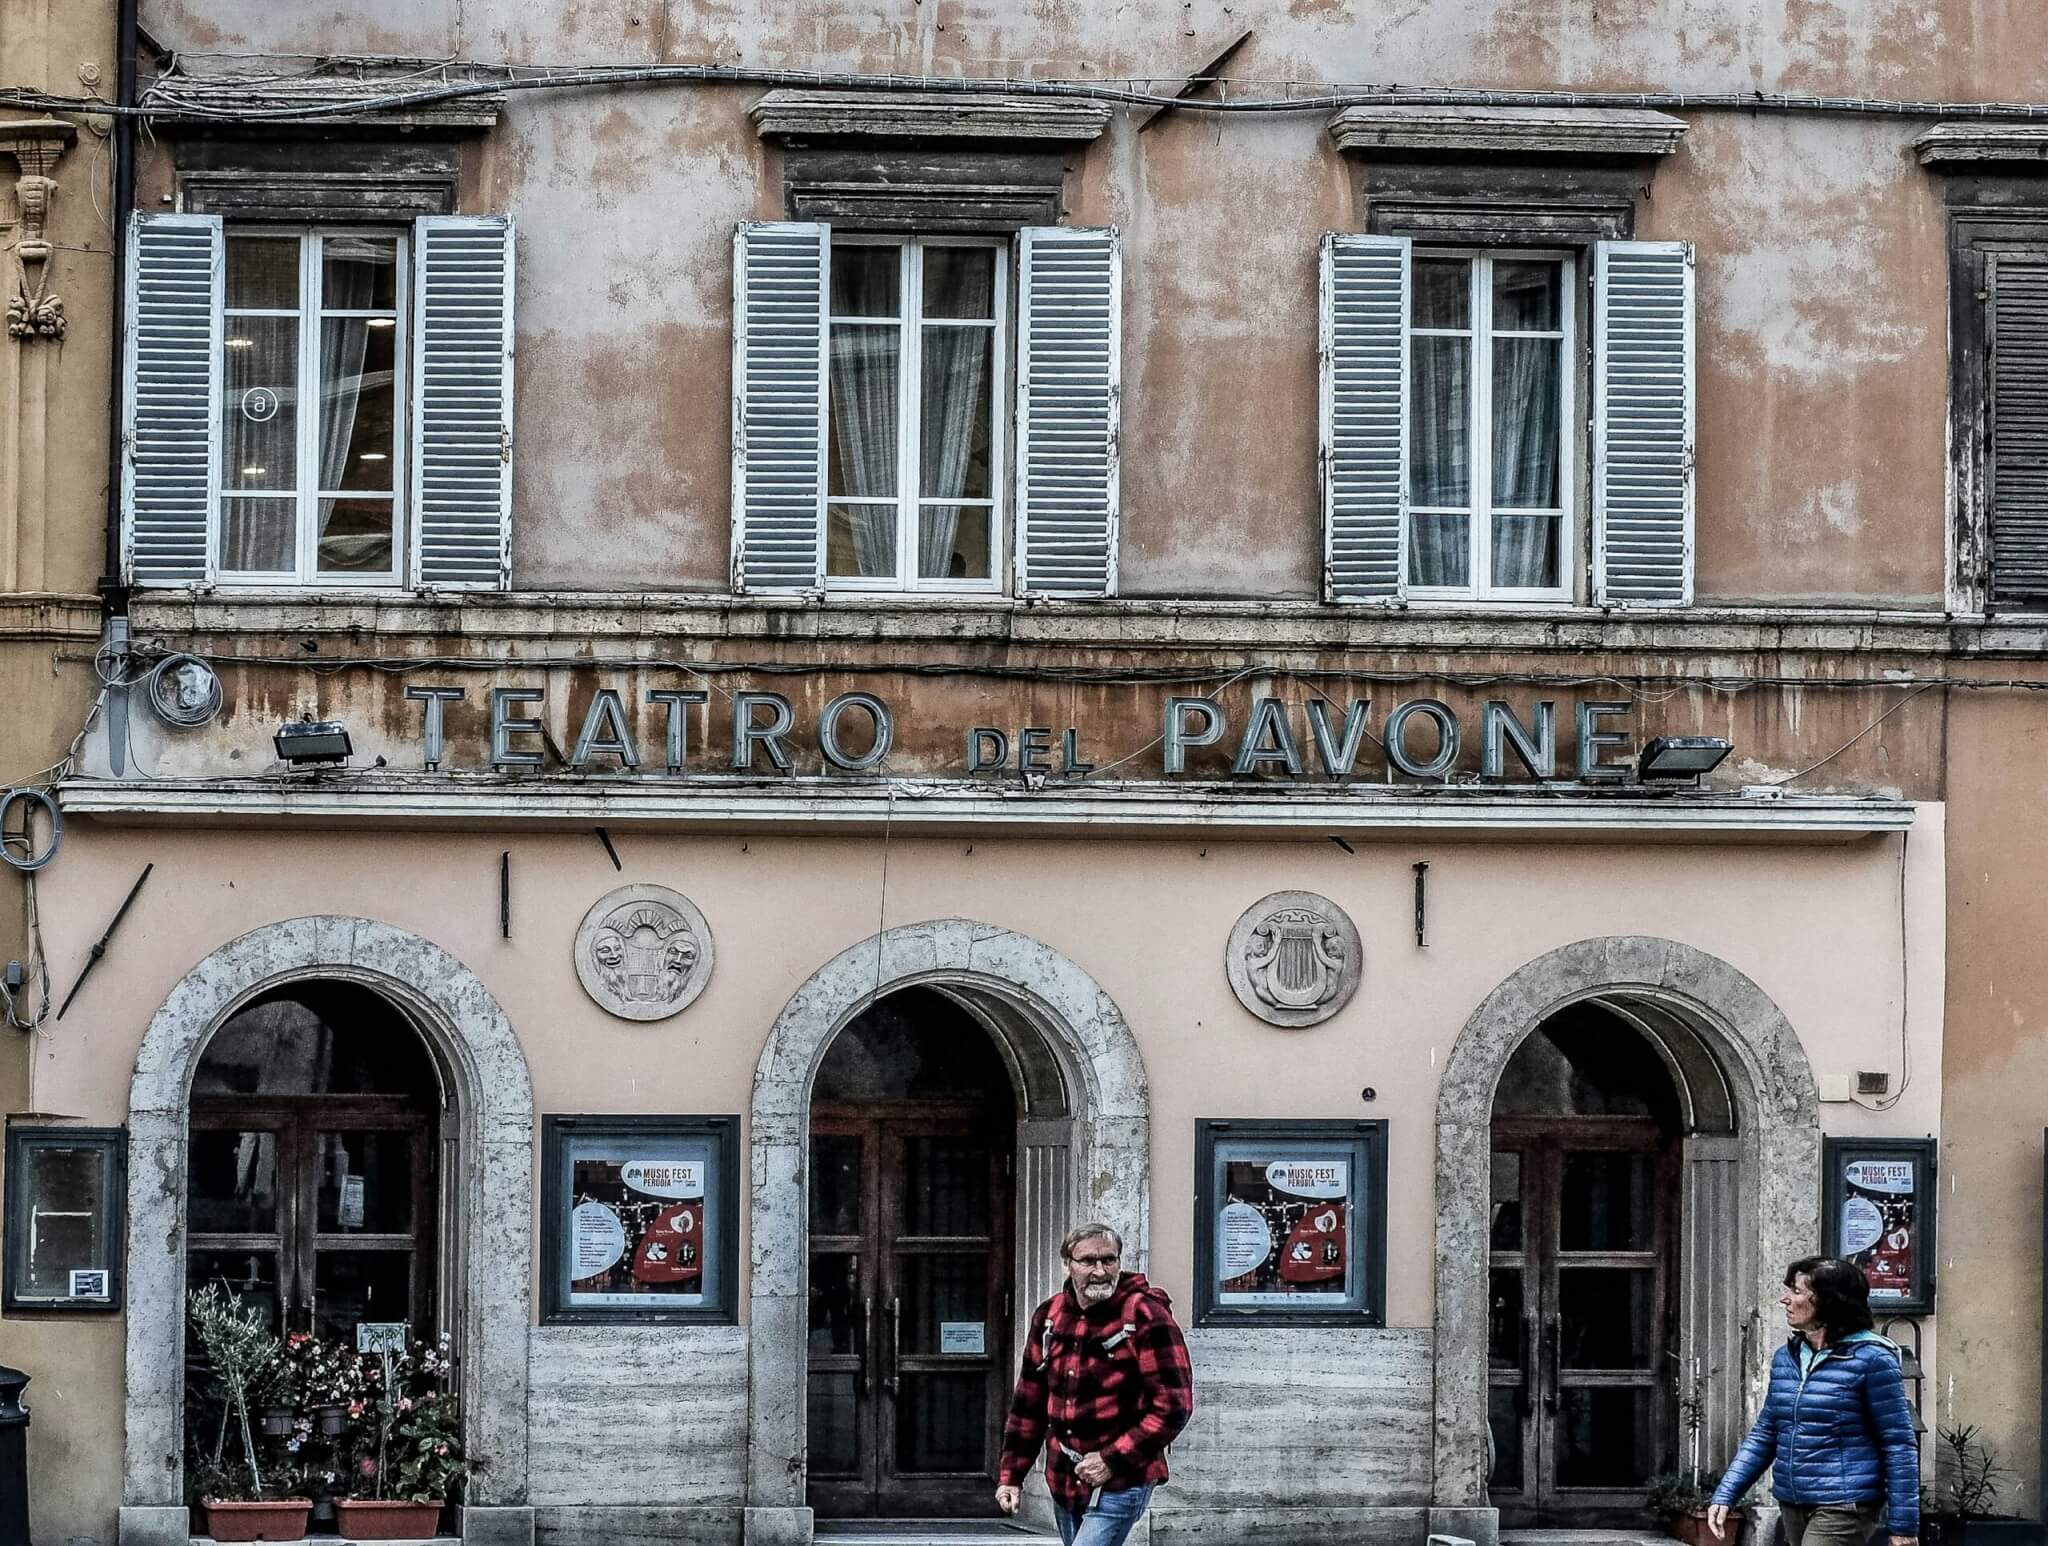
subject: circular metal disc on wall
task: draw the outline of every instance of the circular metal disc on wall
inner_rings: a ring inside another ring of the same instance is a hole
[[[1290,891],[1270,894],[1249,908],[1233,926],[1226,949],[1226,969],[1233,991],[1251,1013],[1272,1025],[1295,1028],[1317,1024],[1336,1014],[1354,995],[1362,978],[1363,954],[1359,933],[1338,904],[1312,892]]]
[[[579,981],[594,1002],[616,1017],[643,1022],[668,1018],[686,1008],[707,985],[714,963],[713,938],[701,910],[680,894],[660,885],[642,884],[618,888],[603,897],[584,915],[572,950]]]

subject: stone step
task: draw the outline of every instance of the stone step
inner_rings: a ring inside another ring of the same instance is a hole
[[[988,1520],[871,1519],[818,1521],[814,1534],[815,1546],[1040,1546],[1046,1542],[1057,1542],[1058,1536],[1010,1521]]]
[[[1500,1546],[1670,1546],[1671,1538],[1659,1532],[1611,1528],[1566,1529],[1562,1528],[1503,1529],[1498,1535]]]

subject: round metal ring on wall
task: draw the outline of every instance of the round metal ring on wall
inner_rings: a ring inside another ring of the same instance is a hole
[[[196,728],[212,721],[219,713],[224,696],[218,676],[208,662],[190,653],[177,653],[161,658],[144,678],[143,699],[161,721],[176,728]]]
[[[1270,1024],[1290,1028],[1313,1026],[1337,1014],[1355,994],[1362,978],[1363,954],[1359,933],[1345,912],[1332,901],[1315,893],[1292,891],[1270,894],[1245,911],[1231,931],[1226,949],[1226,970],[1233,990],[1249,1012]]]
[[[660,885],[642,884],[618,888],[603,897],[585,914],[574,941],[574,962],[580,982],[593,1001],[615,1017],[644,1022],[665,1019],[683,1010],[704,990],[714,967],[713,935],[701,911],[681,894]]]

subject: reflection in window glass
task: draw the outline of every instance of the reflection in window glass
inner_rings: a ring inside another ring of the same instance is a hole
[[[403,437],[399,433],[403,238],[395,233],[307,232],[290,236],[230,232],[227,239],[226,309],[222,319],[220,564],[224,573],[306,579],[329,575],[385,581],[398,572],[397,500]]]
[[[711,1135],[571,1133],[565,1143],[568,1178],[561,1269],[565,1308],[676,1310],[721,1305],[728,1291],[721,1278],[719,1142]]]
[[[1217,1233],[1219,1306],[1310,1305],[1343,1308],[1363,1302],[1354,1223],[1359,1182],[1352,1146],[1339,1142],[1319,1148],[1275,1141],[1225,1140],[1216,1144],[1221,1204]]]
[[[18,1297],[63,1299],[73,1297],[72,1272],[108,1271],[107,1152],[98,1146],[71,1147],[58,1140],[29,1145],[19,1159],[26,1171],[25,1218],[13,1227],[26,1230],[19,1259],[26,1279],[13,1287]]]
[[[1557,591],[1568,583],[1563,542],[1569,441],[1566,321],[1569,267],[1561,258],[1418,255],[1413,260],[1409,321],[1409,582],[1420,589],[1475,598]]]
[[[956,245],[912,239],[901,242],[843,242],[833,245],[828,386],[827,578],[871,588],[990,586],[995,582],[1004,273],[1007,253],[996,245]]]

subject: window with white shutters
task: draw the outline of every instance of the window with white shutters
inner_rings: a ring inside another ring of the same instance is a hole
[[[499,218],[431,216],[405,226],[224,225],[217,216],[137,216],[131,244],[124,490],[128,574],[136,585],[503,588],[508,584],[511,325],[509,223]]]
[[[1349,603],[1566,602],[1582,595],[1603,606],[1682,605],[1692,598],[1692,255],[1684,244],[1608,241],[1562,250],[1424,245],[1396,235],[1332,235],[1324,239],[1321,292],[1321,472],[1328,599]],[[1586,306],[1594,338],[1590,395],[1585,389],[1580,294],[1589,250],[1594,279]]]
[[[738,229],[735,253],[733,552],[735,589],[751,592],[1022,592],[1073,598],[1114,594],[1120,337],[1116,233],[1027,227],[1014,240],[968,235],[875,235],[806,222],[748,222]]]

